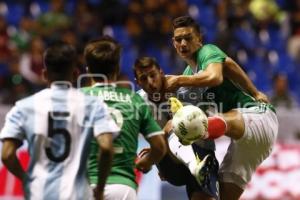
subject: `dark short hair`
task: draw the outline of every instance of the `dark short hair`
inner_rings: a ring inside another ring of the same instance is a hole
[[[72,72],[73,68],[75,67],[77,62],[77,58],[76,49],[71,45],[61,42],[54,44],[47,48],[43,55],[44,59],[44,63],[45,67],[49,73],[53,74],[53,78],[59,80],[59,79],[63,79]]]
[[[201,32],[200,27],[192,17],[188,16],[182,16],[175,18],[173,21],[173,30],[177,29],[175,28],[188,27],[193,27],[197,32],[201,34]]]
[[[136,75],[136,70],[138,69],[142,69],[148,67],[154,66],[158,69],[160,70],[161,69],[158,63],[154,57],[140,57],[142,58],[137,58],[135,61],[133,68],[134,74],[136,78],[137,73]]]
[[[102,74],[108,76],[114,75],[115,73],[119,73],[119,66],[121,50],[121,46],[120,45],[116,40],[109,36],[104,36],[100,38],[99,39],[90,41],[86,46],[84,50],[84,56],[85,60],[90,72],[93,74]]]

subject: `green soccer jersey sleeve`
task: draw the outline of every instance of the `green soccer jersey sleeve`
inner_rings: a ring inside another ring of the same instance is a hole
[[[208,65],[212,63],[223,63],[225,60],[227,56],[223,51],[216,46],[211,44],[206,44],[208,45],[205,45],[198,51],[197,56],[198,71],[201,70],[205,70]]]

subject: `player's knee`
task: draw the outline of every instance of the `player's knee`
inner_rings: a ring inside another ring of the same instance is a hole
[[[227,124],[227,133],[226,131],[225,135],[235,140],[237,140],[244,136],[245,128],[245,124],[243,119],[242,114],[237,111],[230,111],[226,113],[223,116]]]

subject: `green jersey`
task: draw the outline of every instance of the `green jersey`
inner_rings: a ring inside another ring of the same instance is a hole
[[[225,77],[224,78],[222,84],[214,87],[207,88],[201,88],[201,101],[213,103],[209,106],[216,106],[218,112],[226,112],[232,109],[237,108],[245,108],[259,105],[260,103],[256,101],[253,97],[248,94],[237,84]],[[197,72],[193,72],[192,68],[189,65],[182,74],[187,75],[192,75],[195,73],[201,73],[201,71],[205,70],[208,65],[212,63],[221,63],[225,62],[227,55],[216,46],[211,44],[207,44],[200,48],[197,53]],[[270,107],[274,112],[274,109],[270,104],[266,107]],[[264,108],[267,106],[262,106]]]
[[[147,138],[158,134],[162,134],[161,128],[159,126],[153,118],[148,106],[139,95],[125,88],[115,87],[111,85],[107,86],[96,85],[93,87],[83,88],[82,90],[87,94],[98,96],[106,102],[109,107],[111,114],[120,128],[121,130],[119,135],[113,142],[115,154],[114,155],[113,162],[110,174],[107,180],[107,184],[122,184],[130,186],[135,189],[137,188],[137,184],[135,180],[135,175],[134,171],[135,165],[136,153],[138,145],[138,136],[140,132]],[[95,139],[91,144],[91,151],[89,156],[88,169],[88,173],[91,183],[96,184],[98,176],[97,158],[98,154],[98,146]]]

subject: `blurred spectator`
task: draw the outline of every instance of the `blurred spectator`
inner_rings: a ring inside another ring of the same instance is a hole
[[[50,10],[40,16],[39,15],[38,22],[39,32],[48,42],[52,42],[56,40],[60,39],[60,34],[66,29],[68,29],[71,25],[71,18],[64,11],[64,0],[51,0],[50,6]]]
[[[9,61],[11,57],[11,51],[9,47],[9,37],[7,31],[7,26],[5,18],[0,15],[0,96],[3,92],[3,90],[7,85],[7,80],[10,73],[9,72]]]
[[[101,27],[102,25],[97,18],[96,11],[98,10],[93,9],[93,6],[89,4],[85,1],[81,0],[77,2],[75,12],[75,20],[73,21],[77,22],[74,24],[76,32],[76,34],[80,42],[84,43],[88,42],[91,38],[93,38],[100,34]]]
[[[289,10],[290,26],[290,32],[291,37],[289,38],[288,45],[288,50],[290,55],[299,62],[300,62],[300,0],[291,0],[287,6],[288,12]]]
[[[33,38],[30,44],[30,49],[28,53],[24,53],[21,57],[19,66],[21,75],[31,84],[34,92],[35,92],[45,87],[45,82],[43,79],[42,73],[43,69],[43,54],[45,49],[45,45],[44,42],[41,37],[37,37]]]
[[[174,18],[182,15],[187,14],[188,9],[187,2],[182,0],[170,1],[172,0],[146,0],[144,1],[134,0],[129,3],[129,10],[128,17],[126,22],[128,31],[134,42],[139,43],[139,51],[141,54],[145,54],[148,48],[163,48],[169,45],[171,40],[172,20]],[[155,43],[152,42],[155,41]]]
[[[104,23],[102,24],[103,26],[110,25],[119,25],[124,24],[126,19],[127,13],[127,5],[124,5],[121,0],[102,0],[99,2],[101,2],[97,12],[99,14],[100,20],[100,22],[98,19],[98,23]],[[116,14],[111,14],[114,13]]]
[[[272,104],[277,108],[281,108],[290,109],[296,108],[298,106],[296,100],[289,90],[288,83],[287,75],[283,74],[278,73],[280,74],[275,74],[273,78],[273,94],[272,94],[270,99]]]
[[[10,55],[11,57],[11,52],[9,46],[9,36],[7,30],[7,25],[6,21],[4,17],[0,16],[0,63],[7,63],[9,59]]]
[[[122,65],[122,70],[129,78],[133,77],[129,69],[137,56],[147,55],[155,57],[167,73],[181,74],[184,64],[178,57],[171,46],[172,45],[171,24],[172,19],[180,15],[190,14],[200,23],[206,43],[216,43],[233,58],[237,57],[239,62],[254,80],[258,88],[267,91],[271,88],[271,79],[269,75],[280,69],[290,76],[290,82],[299,83],[300,65],[287,56],[286,45],[288,44],[290,54],[300,62],[300,0],[233,0],[147,0],[74,0],[70,1],[60,0],[37,1],[25,0],[0,1],[0,99],[4,91],[11,92],[16,89],[7,89],[17,86],[12,83],[24,84],[28,78],[31,87],[37,89],[43,85],[38,86],[41,82],[40,78],[41,62],[37,61],[34,68],[30,65],[32,54],[39,55],[40,48],[37,44],[37,50],[31,50],[30,41],[37,36],[42,38],[44,44],[61,40],[76,46],[79,54],[79,66],[84,69],[84,64],[82,58],[82,48],[86,42],[103,34],[111,34],[123,44],[125,54]],[[290,88],[300,97],[297,84],[292,84]],[[288,11],[289,17],[289,23],[284,23],[284,11]],[[11,69],[11,65],[16,65],[21,72]],[[287,24],[290,28],[290,33],[284,29]],[[16,16],[9,11],[19,11]],[[261,74],[266,74],[265,78],[258,77]],[[18,57],[20,52],[23,58]],[[31,17],[37,19],[32,21]],[[290,34],[288,39],[286,33]],[[23,64],[19,68],[19,63]]]
[[[11,40],[16,47],[19,51],[23,52],[29,49],[30,45],[30,42],[33,36],[36,35],[36,29],[35,31],[36,26],[35,22],[29,17],[25,16],[23,17],[22,17],[18,28],[15,33],[11,36]]]
[[[27,81],[22,77],[20,73],[18,55],[16,51],[12,51],[12,55],[9,61],[8,62],[8,73],[5,79],[5,87],[0,89],[1,93],[0,98],[1,103],[8,104],[12,104],[16,101],[29,95],[30,93],[30,89]]]

